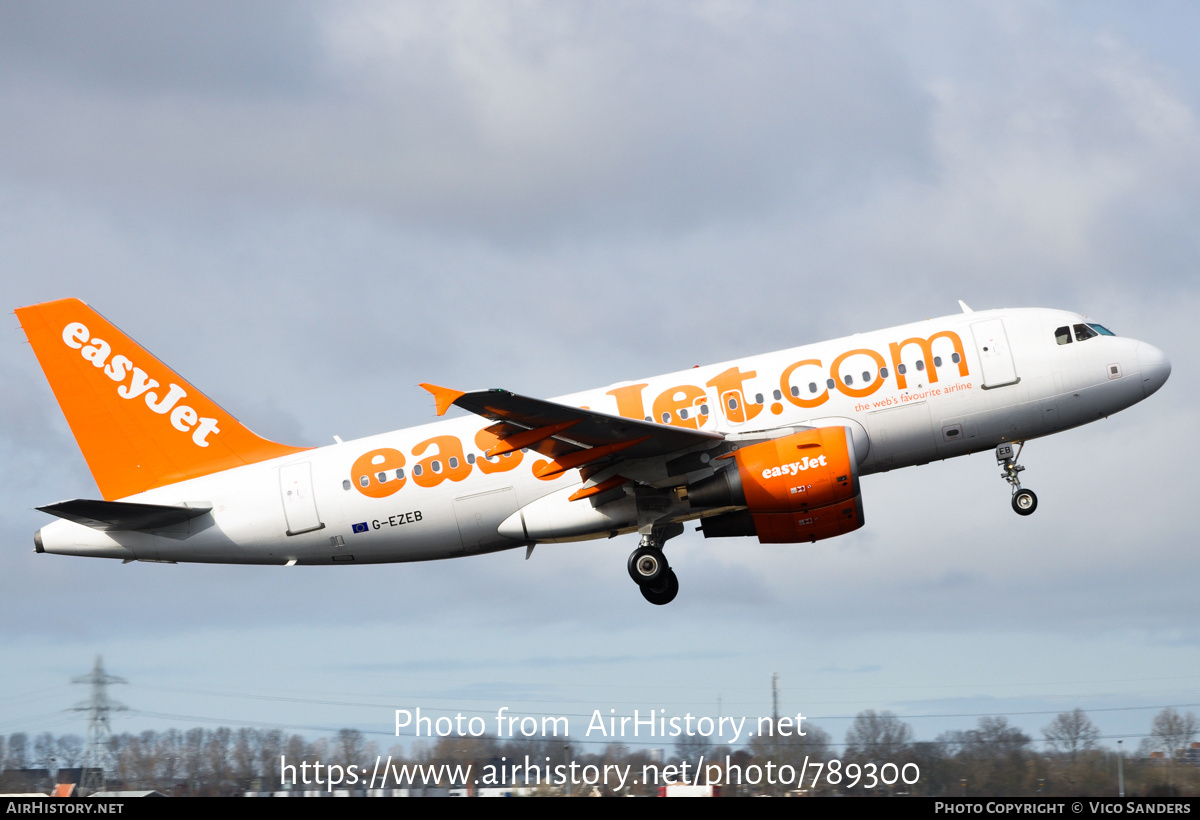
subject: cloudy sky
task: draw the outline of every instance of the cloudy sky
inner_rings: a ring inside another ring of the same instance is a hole
[[[1163,705],[1200,709],[1195,490],[1200,243],[1200,9],[1188,3],[387,3],[0,3],[0,276],[6,309],[72,295],[82,298],[260,433],[287,443],[317,445],[433,420],[420,381],[548,396],[955,312],[960,298],[976,308],[1036,306],[1072,309],[1168,352],[1174,375],[1159,395],[1109,420],[1030,444],[1022,460],[1041,507],[1029,520],[1014,515],[990,453],[863,479],[867,527],[837,540],[788,547],[684,535],[668,547],[684,589],[671,607],[648,607],[624,571],[634,537],[429,564],[336,568],[164,566],[32,554],[32,533],[48,521],[35,505],[98,493],[14,315],[0,347],[0,732],[84,732],[81,715],[63,711],[87,695],[68,681],[103,654],[110,671],[128,679],[116,731],[223,725],[279,726],[310,735],[352,725],[387,745],[393,709],[569,716],[579,732],[593,711],[769,715],[771,673],[779,673],[782,711],[804,713],[840,741],[851,716],[868,707],[905,715],[921,739],[1000,713],[1036,737],[1057,711],[1084,707],[1107,736],[1137,739]]]

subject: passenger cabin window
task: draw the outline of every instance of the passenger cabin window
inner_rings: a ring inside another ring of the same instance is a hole
[[[951,361],[957,365],[961,360],[960,355],[956,352],[952,354]]]
[[[1081,342],[1100,335],[1096,331],[1091,329],[1087,324],[1075,324],[1074,329],[1075,337],[1076,341]]]
[[[344,490],[350,490],[351,488],[351,483],[348,479],[343,481],[342,485]]]
[[[1065,326],[1058,328],[1055,332],[1055,337],[1058,345],[1065,345],[1071,343],[1071,331],[1069,326]]]

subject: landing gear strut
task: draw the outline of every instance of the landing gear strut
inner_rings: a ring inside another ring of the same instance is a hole
[[[631,578],[637,583],[644,598],[653,605],[665,605],[674,600],[679,590],[679,583],[662,550],[663,545],[667,539],[681,533],[683,529],[681,523],[662,527],[654,527],[648,532],[643,533],[639,546],[630,555],[627,566]]]
[[[1022,488],[1019,478],[1019,474],[1026,467],[1016,464],[1025,443],[1020,441],[1014,455],[1013,444],[1008,441],[999,445],[996,449],[997,462],[1002,466],[1003,471],[1001,475],[1012,486],[1012,508],[1018,514],[1024,516],[1032,514],[1037,509],[1037,498],[1033,491]]]

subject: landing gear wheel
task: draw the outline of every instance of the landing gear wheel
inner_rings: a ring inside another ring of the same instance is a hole
[[[660,585],[670,569],[667,561],[661,550],[653,547],[640,547],[631,553],[628,562],[628,570],[631,578],[644,589],[649,586]]]
[[[671,603],[677,595],[679,590],[679,583],[673,570],[667,568],[664,580],[658,585],[654,586],[644,585],[640,587],[642,595],[649,603],[660,606]]]
[[[1026,489],[1021,489],[1013,495],[1012,502],[1012,506],[1015,512],[1023,516],[1027,516],[1033,513],[1037,507],[1037,498],[1033,491]]]
[[[1025,442],[1020,442],[1015,451],[1011,442],[1003,442],[996,449],[997,463],[1002,466],[1003,471],[1001,475],[1012,488],[1012,508],[1018,515],[1027,516],[1033,513],[1037,507],[1037,496],[1030,490],[1022,488],[1018,475],[1026,468],[1017,463]]]

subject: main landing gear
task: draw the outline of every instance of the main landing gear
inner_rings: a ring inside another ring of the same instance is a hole
[[[662,550],[662,546],[669,538],[679,534],[684,530],[680,523],[663,527],[655,527],[649,532],[643,533],[639,546],[630,555],[627,566],[631,578],[637,583],[644,598],[653,605],[665,605],[674,600],[679,590],[679,583]]]
[[[1037,508],[1037,498],[1033,491],[1022,488],[1019,479],[1019,474],[1026,467],[1016,464],[1025,443],[1020,441],[1014,455],[1013,445],[1010,441],[999,445],[996,449],[997,462],[1003,467],[1002,477],[1012,486],[1012,508],[1018,514],[1024,516],[1032,514]]]

